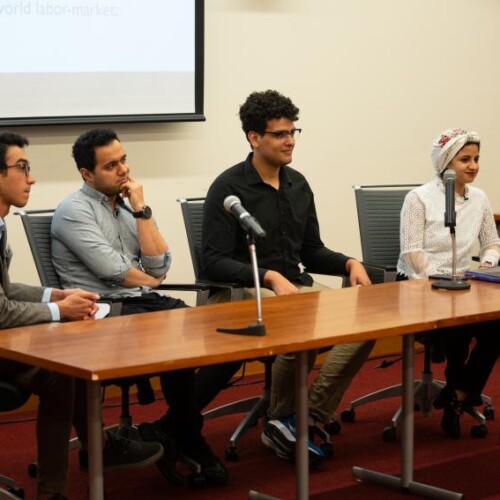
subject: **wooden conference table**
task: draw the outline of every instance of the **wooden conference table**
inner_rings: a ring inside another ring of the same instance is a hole
[[[307,350],[342,343],[403,335],[403,381],[404,385],[401,466],[401,478],[354,467],[353,474],[360,480],[372,480],[421,494],[447,498],[460,498],[461,495],[413,482],[413,334],[433,329],[500,318],[500,287],[492,283],[474,282],[469,290],[452,292],[432,289],[428,279],[383,284],[365,288],[347,288],[300,295],[264,299],[262,307],[267,336],[251,337],[218,333],[216,327],[239,328],[255,320],[255,302],[245,301],[169,311],[109,318],[104,320],[67,323],[53,323],[3,330],[0,335],[0,356],[74,376],[87,381],[89,408],[89,470],[90,498],[103,499],[101,411],[100,389],[101,381],[117,378],[290,352],[297,352],[297,412],[298,424],[296,474],[298,500],[308,498],[309,484],[307,446]]]

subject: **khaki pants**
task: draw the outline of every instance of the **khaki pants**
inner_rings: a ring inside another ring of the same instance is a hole
[[[367,341],[345,344],[340,344],[331,349],[322,365],[319,373],[312,385],[309,392],[309,412],[315,414],[322,423],[328,423],[334,415],[343,396],[353,379],[369,355],[374,345],[374,341]],[[272,382],[269,415],[270,419],[287,417],[295,413],[295,354],[278,355],[272,368]],[[312,287],[298,285],[300,293],[316,292],[330,289],[320,283],[314,282]],[[230,291],[223,290],[211,297],[210,303],[226,302],[230,300]],[[308,354],[309,371],[313,368],[317,355],[317,350],[310,350]],[[245,288],[243,292],[243,299],[250,299],[255,297],[255,288]],[[268,297],[275,296],[274,291],[262,287],[261,292],[262,297]]]

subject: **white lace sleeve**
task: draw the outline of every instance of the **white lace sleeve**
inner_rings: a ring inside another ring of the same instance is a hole
[[[423,251],[423,246],[425,227],[425,208],[418,196],[415,192],[411,192],[406,196],[401,213],[400,235],[401,247],[401,258],[404,263],[406,274],[409,278],[423,278],[435,272],[432,267],[431,261],[428,256],[427,252]]]
[[[490,262],[494,266],[498,265],[500,254],[500,242],[492,208],[486,200],[486,205],[484,210],[479,239],[481,245],[480,254],[480,263]]]

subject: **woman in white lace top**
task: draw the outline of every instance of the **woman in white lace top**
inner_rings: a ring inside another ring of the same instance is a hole
[[[448,168],[456,173],[455,192],[457,261],[456,266],[457,273],[462,273],[468,269],[473,253],[479,241],[480,267],[498,266],[500,255],[500,242],[492,210],[484,191],[470,185],[475,179],[479,171],[480,138],[476,132],[459,129],[448,129],[438,136],[432,147],[431,156],[436,175],[430,182],[413,190],[407,195],[401,213],[401,253],[398,265],[398,272],[400,279],[424,278],[432,274],[452,274],[452,256],[450,230],[444,225],[445,195],[443,175]],[[441,426],[447,434],[458,439],[460,435],[460,416],[466,406],[482,405],[481,394],[500,352],[500,322],[495,321],[446,329],[440,337],[442,341],[447,361],[445,373],[447,384],[436,401],[435,406],[444,408]],[[473,337],[477,342],[469,354],[469,347]]]

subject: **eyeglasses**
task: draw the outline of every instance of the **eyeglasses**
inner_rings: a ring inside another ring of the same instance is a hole
[[[296,128],[291,130],[269,131],[264,131],[264,134],[269,134],[276,138],[276,139],[283,140],[288,138],[289,137],[294,138],[298,138],[303,130],[300,128]]]
[[[19,160],[16,164],[8,166],[6,166],[7,169],[11,168],[15,168],[19,170],[19,171],[23,171],[26,177],[29,177],[31,171],[31,167],[29,161],[25,160]]]

